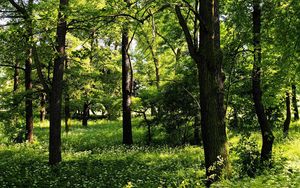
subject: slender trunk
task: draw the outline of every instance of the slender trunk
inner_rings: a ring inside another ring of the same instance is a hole
[[[289,92],[286,92],[286,117],[283,128],[283,132],[285,137],[288,136],[288,133],[291,120],[291,115],[290,100],[290,96]]]
[[[26,122],[26,133],[25,138],[26,136],[26,141],[31,142],[33,142],[33,114],[32,95],[32,82],[31,78],[32,70],[32,50],[33,49],[29,48],[27,54],[27,58],[25,62],[25,89],[26,93],[25,100],[25,104]]]
[[[83,106],[82,121],[82,125],[86,127],[88,126],[89,111],[89,105],[86,101]]]
[[[62,93],[63,83],[64,63],[66,59],[65,47],[67,27],[65,11],[68,4],[68,0],[60,0],[57,28],[56,37],[57,47],[56,45],[56,50],[58,54],[54,61],[54,67],[52,85],[50,104],[50,124],[49,157],[49,161],[50,165],[55,165],[59,163],[62,159],[61,154],[61,105]]]
[[[45,119],[46,111],[45,103],[46,105],[46,95],[45,93],[41,93],[40,109],[40,120],[42,123]]]
[[[272,148],[274,137],[269,123],[266,116],[264,106],[262,102],[261,78],[261,46],[260,42],[261,38],[261,1],[259,0],[253,0],[253,35],[254,55],[254,59],[252,75],[252,90],[253,98],[255,109],[258,119],[260,125],[263,143],[262,142],[261,157],[261,161],[265,161],[270,159],[272,155]]]
[[[19,85],[19,67],[18,69],[19,63],[17,62],[15,63],[14,72],[14,77],[13,75],[14,81],[13,90],[15,93],[18,89]]]
[[[64,97],[65,103],[64,109],[65,115],[65,132],[68,133],[70,129],[70,116],[71,118],[70,111],[70,104],[69,89],[68,80],[66,77],[65,82],[65,99]],[[68,60],[66,60],[65,63],[65,70],[68,70]]]
[[[233,123],[233,127],[234,129],[238,129],[239,125],[238,114],[237,108],[235,106],[233,110],[234,110],[233,114],[234,112],[233,117],[234,115]]]
[[[123,99],[122,103],[123,111],[123,144],[131,145],[133,143],[132,136],[131,113],[131,82],[130,65],[130,61],[128,53],[129,45],[129,39],[128,35],[129,31],[128,26],[124,25],[122,31],[122,93]],[[129,0],[125,0],[129,7],[130,2]]]
[[[294,119],[295,121],[299,120],[299,115],[297,103],[297,91],[296,86],[294,83],[292,86],[292,101],[294,112]]]

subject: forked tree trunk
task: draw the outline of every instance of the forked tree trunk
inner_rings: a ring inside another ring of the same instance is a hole
[[[222,172],[228,172],[228,166],[227,141],[225,125],[224,96],[224,83],[225,77],[222,71],[222,55],[220,47],[220,34],[218,14],[218,1],[214,0],[199,0],[200,9],[199,15],[194,15],[197,19],[201,18],[200,25],[200,46],[194,43],[185,19],[180,10],[180,6],[176,6],[176,13],[185,35],[191,57],[193,58],[197,65],[199,74],[200,94],[201,120],[201,127],[203,144],[204,148],[207,183],[208,187],[213,182],[220,178]]]
[[[293,84],[292,87],[292,100],[294,112],[294,119],[295,121],[299,120],[299,113],[297,103],[297,89],[295,84]]]
[[[217,180],[220,176],[223,169],[227,170],[228,164],[227,141],[225,123],[224,94],[224,83],[225,77],[222,71],[222,55],[220,47],[220,39],[219,41],[220,34],[218,14],[218,1],[214,0],[200,0],[200,15],[205,21],[206,25],[206,29],[203,27],[200,28],[200,52],[202,52],[197,62],[199,73],[201,113],[201,122],[203,142],[204,150],[205,154],[206,172],[208,179],[208,184]]]
[[[123,26],[122,33],[122,94],[123,102],[122,100],[123,114],[123,144],[130,145],[133,143],[132,136],[131,114],[131,84],[130,61],[128,53],[129,47],[129,31],[128,26],[124,24]],[[125,1],[129,7],[130,5],[130,0],[125,0]]]
[[[262,102],[261,78],[261,46],[260,42],[261,38],[261,0],[253,0],[253,34],[254,56],[254,60],[252,74],[252,92],[255,109],[258,119],[260,126],[262,137],[263,143],[262,141],[261,157],[261,161],[265,161],[270,159],[272,155],[272,148],[274,137],[269,123],[266,116],[264,106]]]
[[[283,132],[285,137],[289,136],[288,135],[289,127],[290,127],[291,117],[290,100],[290,96],[289,92],[286,92],[286,117],[283,128]]]
[[[50,102],[50,137],[49,144],[50,142],[49,149],[49,161],[50,165],[55,165],[59,163],[62,159],[61,154],[61,105],[62,93],[63,83],[64,63],[66,59],[65,45],[66,41],[67,24],[66,19],[66,9],[68,4],[68,0],[60,0],[58,18],[56,36],[56,41],[57,43],[56,50],[58,54],[54,61],[54,67],[52,85],[51,95]]]

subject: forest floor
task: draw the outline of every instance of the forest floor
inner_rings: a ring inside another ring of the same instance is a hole
[[[159,140],[164,136],[160,134],[153,139],[158,142],[150,146],[145,146],[145,127],[138,127],[139,121],[135,120],[133,124],[134,141],[136,144],[131,147],[121,146],[122,131],[121,122],[98,121],[90,123],[89,127],[85,128],[79,126],[79,122],[74,122],[69,133],[63,133],[62,140],[63,162],[56,167],[50,168],[47,163],[48,155],[48,126],[38,124],[35,128],[35,144],[10,144],[0,133],[0,187],[73,187],[140,187],[144,188],[151,187],[204,187],[205,172],[203,151],[201,147],[188,145],[175,147],[165,145]],[[232,177],[228,179],[223,179],[219,182],[214,184],[213,187],[289,187],[300,187],[300,123],[292,123],[289,138],[283,139],[281,131],[275,131],[276,139],[274,145],[274,162],[271,168],[266,169],[262,168],[256,163],[259,156],[257,152],[260,147],[260,139],[259,132],[253,133],[250,138],[242,137],[239,133],[229,134],[230,159],[232,164]]]

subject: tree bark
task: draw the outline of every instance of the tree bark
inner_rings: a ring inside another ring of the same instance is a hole
[[[283,132],[285,137],[286,137],[288,136],[289,126],[290,128],[291,116],[290,100],[290,96],[289,92],[286,92],[286,117],[283,128]]]
[[[46,95],[45,93],[41,93],[40,109],[40,120],[42,123],[45,119],[46,111],[45,103],[46,105]]]
[[[25,137],[26,141],[31,142],[33,142],[33,119],[32,98],[32,83],[31,79],[32,69],[32,47],[31,40],[33,35],[32,26],[32,22],[31,18],[32,12],[33,0],[29,0],[28,3],[28,10],[21,6],[13,0],[9,0],[10,4],[15,8],[17,12],[21,14],[26,24],[25,26],[26,30],[25,38],[27,47],[26,51],[25,70],[25,89],[26,93],[25,100],[25,122]],[[16,71],[15,73],[15,76],[17,76],[13,78],[18,78],[18,74]],[[14,85],[14,90],[18,88],[15,88],[16,85]],[[17,85],[17,80],[14,80]],[[15,66],[16,70],[17,66]]]
[[[65,132],[68,133],[70,129],[70,116],[71,118],[70,111],[70,100],[69,91],[68,78],[66,78],[65,81],[65,99],[64,97],[65,104],[64,108],[65,116]],[[65,70],[68,70],[68,63],[69,63],[67,59],[65,62]]]
[[[299,120],[299,115],[297,103],[297,89],[295,84],[293,84],[292,87],[292,100],[294,112],[294,119],[295,121]]]
[[[214,0],[200,0],[200,13],[194,15],[200,20],[200,45],[199,47],[194,43],[186,21],[180,11],[180,7],[176,6],[176,13],[186,38],[190,54],[194,61],[196,62],[199,74],[200,94],[201,118],[201,123],[202,135],[205,157],[206,174],[208,179],[207,184],[208,186],[219,178],[223,170],[228,173],[228,168],[227,139],[225,125],[224,96],[224,83],[225,77],[222,71],[222,55],[220,47],[219,32],[218,5],[218,1]]]
[[[131,113],[131,82],[130,65],[130,61],[128,53],[129,47],[129,39],[128,34],[129,36],[129,30],[128,26],[124,24],[123,26],[122,33],[122,94],[123,102],[122,100],[123,114],[123,144],[130,145],[133,143],[132,136]],[[130,5],[130,0],[125,0],[126,4],[127,2],[128,8]]]
[[[67,25],[65,11],[68,4],[68,0],[60,0],[58,18],[56,36],[56,41],[57,43],[56,50],[58,54],[54,61],[54,67],[52,85],[51,91],[50,106],[50,124],[49,157],[49,161],[50,165],[55,165],[59,163],[62,159],[61,154],[61,105],[62,93],[63,83],[64,63],[66,59],[65,45],[66,41]]]
[[[32,50],[30,47],[27,52],[27,58],[25,62],[25,89],[26,93],[25,100],[25,104],[26,122],[26,133],[25,135],[26,141],[31,142],[29,143],[33,142],[33,114],[32,95],[32,82],[31,78],[32,70]]]
[[[262,138],[261,160],[265,161],[270,159],[272,155],[272,148],[274,137],[269,123],[266,116],[264,106],[262,102],[261,78],[261,46],[260,42],[261,38],[261,0],[253,0],[253,34],[254,56],[254,60],[252,74],[252,92],[255,110],[257,115],[261,130]]]
[[[89,111],[89,105],[86,101],[83,106],[82,121],[82,125],[86,127],[88,126]]]
[[[19,70],[18,66],[19,68],[19,63],[17,62],[15,63],[14,72],[14,78],[13,76],[14,80],[13,91],[16,92],[18,90],[19,86]]]

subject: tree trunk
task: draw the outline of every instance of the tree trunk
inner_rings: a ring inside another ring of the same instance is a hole
[[[206,29],[203,27],[200,28],[200,51],[202,53],[197,62],[199,72],[200,88],[201,118],[202,134],[205,155],[206,171],[208,179],[208,184],[209,184],[219,178],[223,169],[227,169],[228,162],[227,145],[227,141],[225,123],[224,98],[224,83],[225,77],[222,71],[222,56],[219,39],[220,35],[218,16],[218,1],[214,0],[200,0],[200,15],[205,21],[206,25]],[[213,175],[217,175],[214,179]]]
[[[257,115],[261,130],[262,138],[263,142],[261,152],[261,161],[265,161],[270,159],[272,154],[272,148],[274,137],[269,123],[266,116],[264,106],[262,102],[261,78],[261,46],[260,42],[261,38],[261,1],[259,0],[253,0],[253,35],[254,55],[254,59],[252,75],[252,91],[255,110]]]
[[[289,92],[286,92],[286,117],[283,128],[283,132],[285,137],[289,136],[288,135],[289,128],[291,119],[291,115],[290,102],[290,96]]]
[[[227,150],[227,140],[225,122],[224,97],[224,84],[225,76],[222,70],[222,58],[223,58],[220,47],[220,34],[218,14],[218,0],[200,0],[200,11],[199,15],[195,15],[195,17],[203,19],[199,22],[200,26],[200,45],[199,47],[194,43],[188,27],[187,22],[181,13],[179,5],[175,7],[178,19],[185,35],[191,57],[193,58],[197,65],[199,74],[200,94],[201,120],[201,125],[205,159],[206,173],[208,181],[207,182],[207,186],[218,179],[219,179],[222,172],[228,173],[229,166]]]
[[[57,44],[56,49],[58,54],[54,61],[54,67],[52,85],[50,104],[50,137],[49,144],[50,142],[49,149],[49,161],[50,165],[54,165],[58,164],[61,160],[61,105],[62,93],[63,83],[64,63],[66,59],[65,47],[67,27],[65,11],[68,4],[68,0],[60,0],[57,28],[56,36],[56,40]]]
[[[233,123],[233,127],[234,129],[238,129],[239,125],[238,112],[236,107],[234,107],[233,111],[234,109],[233,116],[234,116]]]
[[[45,93],[41,93],[40,109],[40,120],[42,123],[45,119],[46,111],[45,103],[46,105],[46,95]]]
[[[25,104],[26,122],[26,133],[25,138],[26,136],[26,141],[31,142],[33,142],[33,114],[32,95],[32,82],[31,78],[32,70],[32,50],[33,49],[29,48],[27,54],[27,58],[25,62],[25,89],[26,93],[25,100]]]
[[[15,93],[18,89],[19,85],[19,67],[18,69],[19,63],[17,62],[15,63],[14,72],[14,78],[13,76],[14,80],[13,90]]]
[[[70,116],[71,118],[70,111],[70,104],[69,87],[68,78],[66,78],[65,81],[65,99],[64,97],[65,103],[64,109],[65,115],[65,132],[68,133],[70,129]],[[68,70],[68,63],[69,63],[67,59],[65,62],[65,70]]]
[[[89,111],[89,105],[86,101],[83,106],[82,122],[82,125],[86,127],[88,126]]]
[[[129,45],[129,39],[128,35],[129,31],[128,26],[124,25],[122,31],[122,93],[123,99],[122,103],[123,111],[123,144],[130,145],[133,143],[132,136],[131,113],[131,82],[130,65],[130,61],[128,53]],[[130,2],[129,0],[125,0],[126,4],[127,3],[128,7],[130,6]]]
[[[299,115],[297,103],[297,93],[296,86],[294,83],[292,86],[292,100],[294,112],[294,119],[295,121],[299,120]]]

